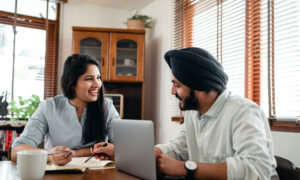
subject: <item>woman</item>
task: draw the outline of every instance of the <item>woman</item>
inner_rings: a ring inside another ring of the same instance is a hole
[[[59,95],[48,99],[42,103],[29,121],[20,137],[15,140],[12,147],[12,160],[16,161],[17,157],[17,151],[38,149],[38,145],[44,141],[44,146],[47,151],[54,152],[59,152],[58,154],[48,155],[48,160],[58,165],[63,165],[71,161],[72,156],[89,156],[93,151],[93,145],[99,142],[112,142],[112,129],[111,124],[114,119],[120,119],[119,115],[112,103],[110,99],[104,99],[103,91],[103,87],[99,64],[96,60],[86,55],[75,54],[68,57],[64,65],[64,71],[61,80],[61,84],[63,95]]]

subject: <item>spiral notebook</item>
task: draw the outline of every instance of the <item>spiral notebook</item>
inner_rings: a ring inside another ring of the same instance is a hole
[[[91,159],[86,163],[83,162],[89,157],[75,157],[71,159],[73,160],[72,161],[63,166],[61,166],[53,164],[47,164],[46,169],[46,171],[78,171],[85,172],[86,169],[96,170],[101,169],[108,169],[115,168],[115,164],[114,161],[108,160],[100,160],[93,158]]]

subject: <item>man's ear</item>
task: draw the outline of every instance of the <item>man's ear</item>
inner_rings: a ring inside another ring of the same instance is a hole
[[[201,97],[207,93],[204,91],[194,90],[194,94],[197,99],[199,99],[199,97]]]

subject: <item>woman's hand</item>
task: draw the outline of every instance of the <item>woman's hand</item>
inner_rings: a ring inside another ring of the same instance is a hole
[[[100,142],[102,143],[98,143],[94,145],[94,148],[93,153],[94,153],[98,154],[94,157],[97,159],[106,160],[111,159],[109,160],[114,160],[114,145],[110,143],[104,142]]]
[[[52,152],[54,154],[48,155],[50,158],[50,159],[54,164],[59,165],[64,165],[71,161],[72,159],[72,155],[74,151],[67,147],[63,146],[57,146],[53,148],[48,152]]]

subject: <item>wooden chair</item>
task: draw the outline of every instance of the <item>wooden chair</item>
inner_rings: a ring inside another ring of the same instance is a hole
[[[292,162],[284,158],[277,156],[275,156],[277,164],[277,166],[276,170],[279,176],[280,180],[300,180],[300,169],[296,167],[295,166]]]

